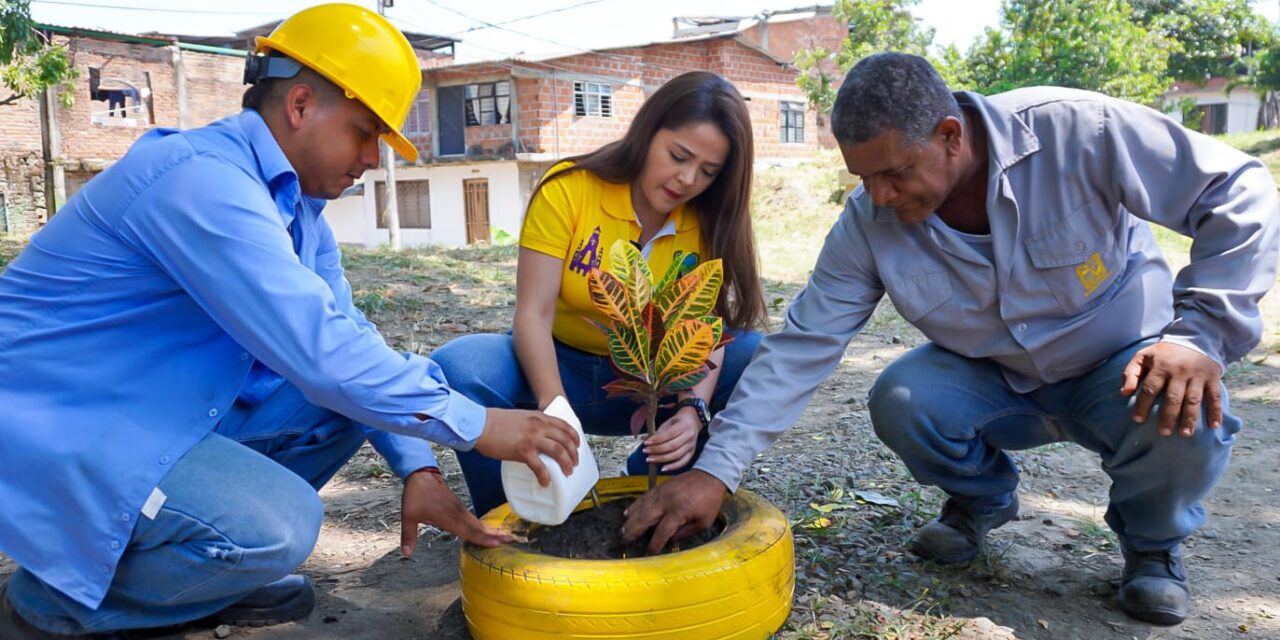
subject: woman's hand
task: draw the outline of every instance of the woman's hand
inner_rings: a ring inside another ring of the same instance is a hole
[[[696,448],[697,438],[702,426],[696,410],[691,407],[682,407],[659,427],[656,433],[647,439],[643,447],[648,463],[661,465],[660,470],[664,472],[683,468],[692,461]]]

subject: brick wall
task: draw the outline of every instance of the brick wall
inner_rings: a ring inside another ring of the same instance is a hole
[[[67,172],[68,197],[90,176],[123,155],[138,137],[155,126],[179,127],[176,75],[172,48],[76,36],[57,36],[55,41],[69,46],[72,62],[81,75],[75,82],[73,107],[57,107],[55,115],[61,140],[58,158]],[[0,107],[0,151],[3,155],[3,176],[0,181],[16,231],[32,230],[46,219],[39,105],[38,99],[25,98],[14,104]],[[194,128],[238,112],[243,86],[241,82],[243,65],[242,58],[183,50],[181,55],[186,77],[186,92],[189,123]],[[134,126],[123,126],[127,120],[118,111],[108,116],[109,102],[90,98],[91,69],[96,69],[103,86],[121,87],[120,79],[151,92],[146,114],[129,113]],[[93,123],[96,113],[100,123]]]

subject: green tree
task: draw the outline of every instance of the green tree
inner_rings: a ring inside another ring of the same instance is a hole
[[[833,71],[842,75],[862,58],[880,51],[895,51],[925,55],[934,37],[934,29],[921,27],[909,10],[921,0],[837,0],[831,9],[836,19],[852,27],[840,49],[834,53],[824,48],[801,51],[797,54],[795,63],[800,71],[796,84],[806,92],[810,106],[820,114],[828,113],[834,101],[836,78]]]
[[[1231,77],[1247,72],[1246,60],[1256,52],[1266,48],[1276,39],[1275,27],[1254,9],[1250,0],[1131,0],[1137,21],[1151,30],[1159,31],[1176,44],[1169,52],[1168,75],[1174,79],[1202,83],[1212,77]]]
[[[73,103],[73,83],[79,74],[71,64],[66,46],[51,44],[42,33],[37,30],[29,12],[29,0],[0,0],[0,78],[11,95],[0,100],[0,105],[11,104],[25,97],[34,96],[45,90],[56,91],[62,105],[69,106]]]
[[[1148,29],[1134,20],[1134,9],[1125,0],[1002,0],[1000,29],[988,28],[970,50],[967,65],[975,88],[984,93],[994,93],[1022,86],[1053,85],[1093,90],[1142,103],[1152,103],[1169,85],[1167,74],[1169,52],[1176,46],[1161,31]]]

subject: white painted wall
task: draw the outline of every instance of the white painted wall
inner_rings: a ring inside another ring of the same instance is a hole
[[[513,235],[518,235],[523,217],[524,203],[519,183],[518,166],[514,160],[488,162],[445,164],[414,167],[397,167],[396,181],[430,180],[431,229],[401,229],[401,244],[405,247],[429,245],[462,246],[466,244],[465,210],[463,180],[488,178],[490,229],[502,228]],[[364,197],[349,197],[330,202],[324,212],[339,242],[373,247],[389,243],[388,230],[376,228],[374,184],[384,176],[383,170],[370,170],[363,178],[366,187]]]
[[[1256,130],[1259,110],[1261,101],[1257,93],[1245,87],[1237,87],[1228,94],[1220,89],[1197,89],[1177,91],[1165,94],[1166,102],[1176,110],[1176,101],[1185,98],[1193,98],[1197,105],[1205,106],[1227,104],[1227,123],[1225,133],[1244,133]]]

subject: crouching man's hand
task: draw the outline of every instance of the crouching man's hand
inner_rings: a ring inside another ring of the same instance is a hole
[[[523,462],[531,468],[541,486],[547,486],[550,482],[550,476],[538,454],[545,454],[557,462],[565,475],[569,475],[578,462],[579,437],[576,431],[564,421],[537,411],[496,409],[490,407],[486,412],[486,421],[483,430],[473,449],[490,458]]]
[[[696,534],[709,528],[714,522],[720,510],[728,488],[718,479],[702,471],[695,469],[675,477],[647,493],[628,508],[625,513],[627,519],[623,526],[623,543],[633,542],[652,528],[653,533],[647,548],[648,554],[656,554],[671,540],[680,540]]]
[[[414,472],[406,479],[402,493],[402,553],[406,556],[412,555],[417,543],[419,524],[429,524],[456,535],[465,541],[480,546],[491,547],[514,540],[510,534],[485,525],[462,504],[433,467]]]

